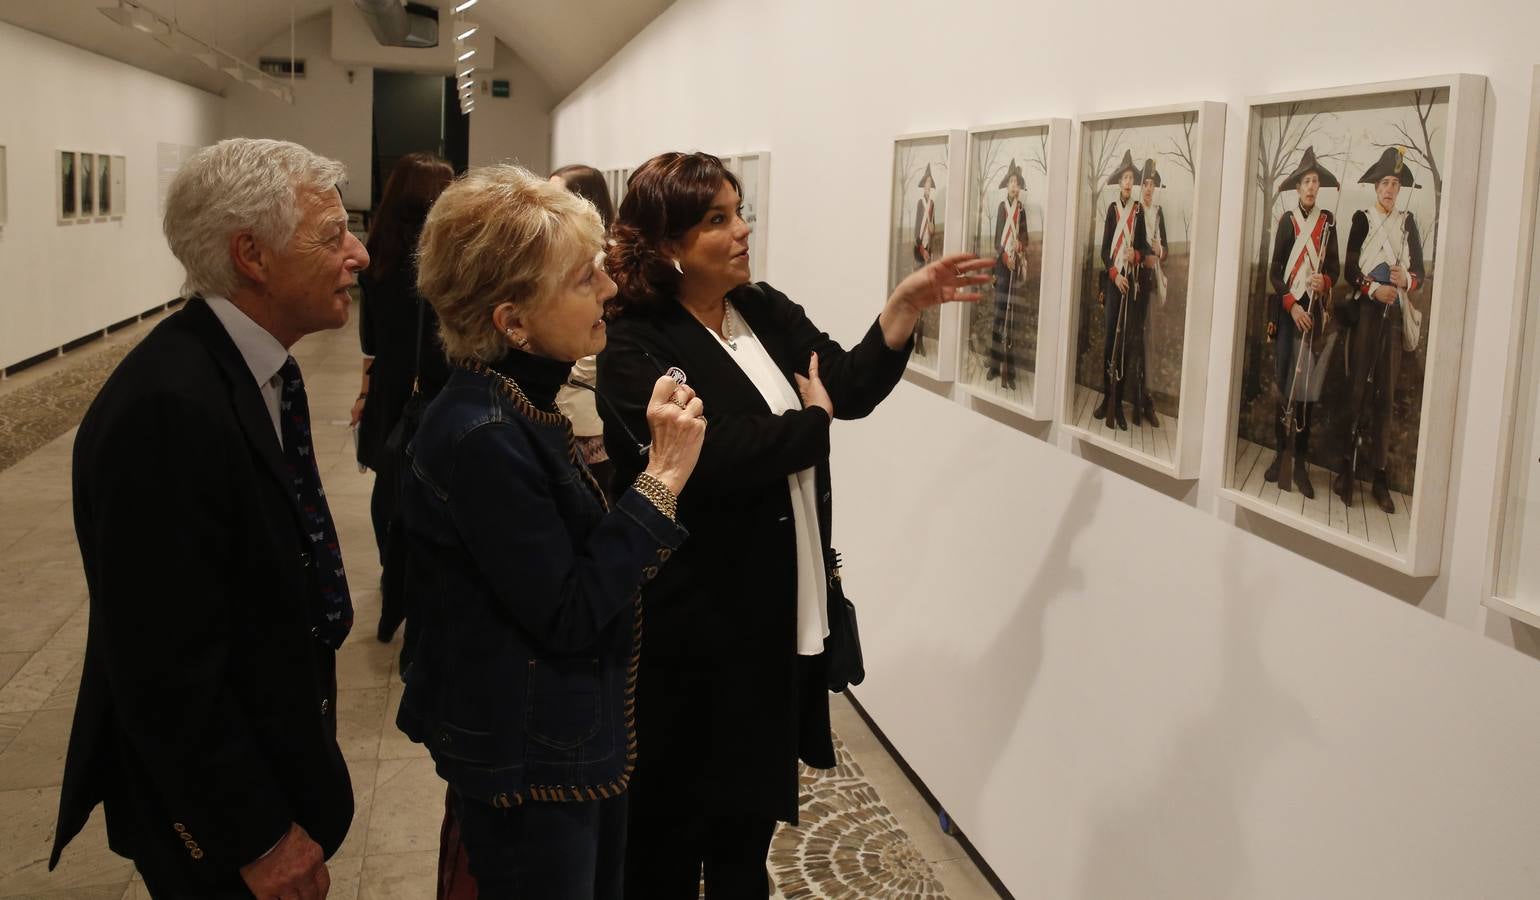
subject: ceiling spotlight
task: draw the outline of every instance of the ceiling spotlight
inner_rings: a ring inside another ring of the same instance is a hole
[[[457,73],[457,78],[466,78],[472,73],[476,71],[476,67],[472,65],[466,67]]]
[[[464,62],[476,54],[475,48],[468,50],[457,57],[457,62]]]
[[[474,81],[467,80],[456,85],[460,91],[464,91],[472,89],[474,86]]]
[[[169,35],[172,29],[170,24],[162,20],[151,11],[133,3],[126,3],[120,0],[116,7],[99,7],[100,12],[121,26],[133,29],[151,35]]]
[[[459,14],[472,7],[479,1],[477,0],[465,0],[453,8],[454,14]]]
[[[456,40],[464,41],[479,31],[479,26],[471,25],[467,29],[456,36]]]

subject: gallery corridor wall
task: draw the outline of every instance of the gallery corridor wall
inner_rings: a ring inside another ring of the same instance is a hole
[[[1074,900],[1163,897],[1218,898],[1532,896],[1540,825],[1540,663],[1505,644],[1536,654],[1536,634],[1481,608],[1516,255],[1530,80],[1540,7],[1481,0],[1460,7],[1420,0],[1397,6],[1393,39],[1375,39],[1373,4],[1308,1],[1287,10],[1193,0],[1147,15],[1139,5],[1036,5],[979,0],[922,8],[862,2],[680,0],[555,110],[552,162],[631,168],[662,149],[769,150],[774,154],[768,251],[777,284],[841,341],[855,341],[880,309],[884,284],[892,139],[898,134],[1201,100],[1229,103],[1202,469],[1196,482],[1168,481],[1081,447],[1057,430],[989,418],[942,388],[906,381],[869,420],[834,426],[835,543],[846,556],[846,587],[860,606],[869,680],[854,692],[1017,897]],[[1451,72],[1488,75],[1490,92],[1441,575],[1408,579],[1244,516],[1219,498],[1236,279],[1247,96]]]
[[[169,301],[179,292],[183,272],[165,246],[158,205],[157,145],[202,146],[219,138],[223,102],[220,97],[0,22],[0,145],[6,146],[8,221],[0,232],[0,367],[13,364]],[[123,156],[127,164],[123,218],[57,225],[59,184],[57,155],[64,150]]]

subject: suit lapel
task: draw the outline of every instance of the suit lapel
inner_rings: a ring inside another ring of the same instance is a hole
[[[699,391],[709,413],[714,404],[720,409],[751,410],[768,413],[769,409],[758,389],[711,333],[677,302],[664,303],[659,312],[658,327],[679,354],[679,360],[689,360],[694,366],[676,360],[656,359],[657,363],[664,368],[675,365],[685,370],[689,385]]]
[[[192,298],[187,304],[184,311],[189,323],[202,337],[204,345],[225,374],[232,404],[242,429],[253,451],[277,482],[287,500],[297,526],[304,528],[290,473],[266,406],[249,368],[226,330],[201,298]]]

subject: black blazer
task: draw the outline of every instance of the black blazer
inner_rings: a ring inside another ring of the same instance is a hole
[[[74,444],[73,511],[91,600],[83,673],[66,762],[51,868],[99,802],[104,802],[110,847],[199,894],[268,851],[295,821],[330,855],[338,849],[351,822],[354,798],[336,738],[334,653],[311,636],[310,610],[319,589],[277,436],[252,374],[222,325],[204,302],[196,298],[156,327],[122,362],[89,408]]]
[[[418,309],[422,311],[421,344],[421,388],[430,402],[448,379],[448,365],[438,338],[438,319],[431,305],[421,299],[416,290],[417,267],[411,265],[386,273],[364,272],[359,277],[362,295],[359,330],[362,353],[374,358],[370,371],[370,386],[358,433],[358,462],[378,471],[384,466],[384,445],[411,394],[412,383],[417,370]]]
[[[832,528],[829,468],[829,418],[818,407],[772,415],[758,390],[713,336],[671,298],[653,310],[629,312],[610,324],[607,348],[598,357],[598,385],[615,408],[601,404],[607,450],[616,467],[616,487],[628,485],[645,465],[617,420],[646,440],[645,408],[653,383],[666,367],[679,366],[704,402],[708,424],[699,463],[680,496],[678,519],[692,536],[644,590],[645,632],[638,696],[640,774],[652,759],[663,769],[683,764],[704,768],[708,796],[720,809],[797,820],[797,758],[822,768],[834,765],[825,686],[800,691],[795,629],[796,544],[787,475],[811,467],[816,468],[821,536],[827,548]],[[793,371],[806,374],[810,353],[818,352],[821,374],[839,419],[864,418],[902,378],[912,344],[897,352],[888,348],[876,323],[848,353],[809,320],[802,308],[766,284],[736,290],[732,302],[791,384]],[[648,685],[677,683],[677,679],[647,677],[653,667],[702,673],[695,690],[664,697]]]

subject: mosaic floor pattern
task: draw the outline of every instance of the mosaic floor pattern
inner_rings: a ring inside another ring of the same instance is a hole
[[[0,471],[8,468],[32,452],[77,425],[101,386],[136,341],[121,341],[102,348],[87,346],[74,352],[80,356],[61,361],[64,365],[31,383],[0,396]]]

